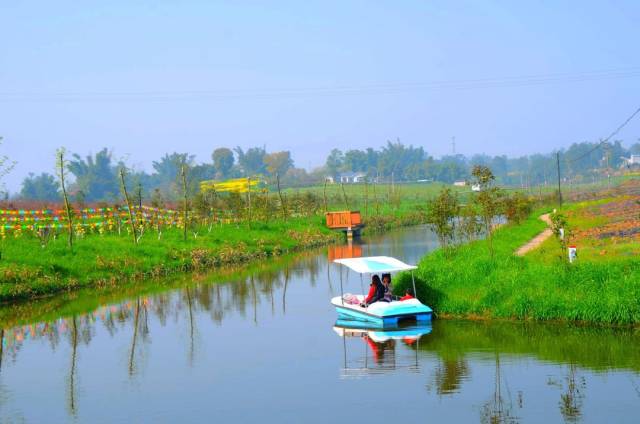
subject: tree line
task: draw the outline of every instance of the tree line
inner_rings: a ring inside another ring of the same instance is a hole
[[[344,151],[336,149],[330,151],[323,166],[311,171],[296,167],[290,151],[267,152],[264,147],[253,147],[245,150],[239,147],[232,149],[224,147],[214,149],[208,162],[196,163],[195,156],[187,153],[168,153],[152,163],[152,171],[128,170],[127,183],[132,189],[135,196],[175,201],[178,197],[180,172],[183,166],[189,167],[189,191],[194,194],[202,180],[224,180],[232,178],[261,176],[268,181],[274,181],[278,175],[283,187],[298,187],[321,184],[328,176],[337,181],[342,173],[363,173],[369,181],[390,182],[436,181],[446,183],[471,180],[474,166],[485,166],[491,168],[497,184],[512,186],[533,186],[553,184],[556,178],[557,166],[555,153],[525,155],[512,158],[503,155],[493,156],[478,154],[469,157],[461,154],[433,158],[422,146],[405,145],[397,139],[378,149],[368,148],[364,150],[352,149]],[[118,198],[120,192],[119,169],[126,168],[126,164],[121,160],[116,159],[110,149],[104,148],[93,155],[83,156],[74,153],[64,165],[72,178],[69,190],[76,202],[109,201]],[[625,148],[619,140],[599,147],[597,143],[574,143],[568,149],[560,151],[562,176],[574,182],[589,182],[624,165],[624,157],[640,153],[640,142]],[[23,181],[19,197],[27,200],[59,201],[61,197],[59,179],[50,173],[28,174]]]

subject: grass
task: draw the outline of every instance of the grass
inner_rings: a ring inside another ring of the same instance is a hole
[[[480,240],[456,248],[448,254],[439,250],[423,258],[416,273],[419,297],[441,316],[535,320],[581,321],[595,323],[633,325],[640,323],[640,261],[636,256],[610,255],[605,258],[591,254],[581,255],[576,263],[569,265],[562,258],[566,253],[561,251],[557,241],[552,237],[538,249],[523,257],[516,257],[513,252],[545,228],[545,224],[537,218],[544,211],[538,210],[520,225],[506,225],[497,230],[494,237],[495,256],[490,258],[486,240]],[[567,210],[583,211],[592,206],[588,203],[570,206]],[[409,276],[403,276],[396,289],[401,292],[409,283]]]
[[[61,291],[91,286],[115,285],[127,280],[163,276],[177,272],[211,268],[222,265],[233,265],[328,243],[337,240],[339,234],[326,229],[320,217],[252,224],[251,231],[244,225],[228,225],[213,228],[210,233],[204,228],[196,238],[191,232],[186,242],[182,238],[182,232],[178,229],[166,230],[159,241],[154,233],[147,233],[136,246],[127,235],[90,235],[76,240],[72,251],[68,248],[65,237],[58,237],[43,248],[35,237],[24,236],[16,239],[8,238],[3,243],[3,257],[0,263],[0,301],[36,297]]]
[[[343,234],[326,229],[323,215],[291,218],[286,221],[272,218],[269,222],[252,222],[250,229],[247,224],[226,224],[212,227],[211,231],[204,227],[189,231],[187,241],[183,240],[182,230],[178,228],[165,228],[160,239],[153,230],[148,230],[136,246],[124,230],[121,235],[107,233],[103,235],[91,234],[76,239],[72,250],[68,248],[65,233],[60,234],[58,238],[52,240],[43,248],[36,237],[26,234],[16,238],[10,235],[2,243],[2,259],[0,263],[0,302],[35,298],[60,292],[90,287],[117,286],[129,281],[165,276],[180,272],[209,269],[214,267],[243,264],[342,240]],[[365,233],[375,233],[402,226],[418,224],[424,222],[424,214],[415,206],[410,208],[402,203],[400,208],[384,208],[379,215],[370,215],[364,218]]]

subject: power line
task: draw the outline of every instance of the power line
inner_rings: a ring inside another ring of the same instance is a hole
[[[596,146],[585,153],[576,158],[565,161],[568,163],[572,163],[582,159],[587,156],[588,156],[596,150],[604,145],[631,121],[634,117],[640,113],[640,106],[620,125],[605,139],[600,141]]]
[[[0,92],[0,101],[115,101],[119,100],[158,101],[184,100],[195,99],[270,98],[310,96],[329,96],[360,95],[402,92],[420,90],[445,89],[461,90],[491,88],[504,88],[534,86],[540,85],[583,82],[640,77],[640,67],[622,69],[615,69],[574,73],[562,73],[461,80],[447,80],[411,83],[387,83],[364,85],[349,85],[299,88],[261,89],[178,90],[174,91],[125,91],[101,92]]]

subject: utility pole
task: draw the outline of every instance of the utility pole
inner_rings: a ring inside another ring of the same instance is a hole
[[[562,207],[562,199],[561,186],[560,167],[559,152],[556,153],[557,163],[557,174],[558,190],[558,194],[559,206]]]
[[[452,152],[454,157],[456,154],[456,146],[455,141],[456,137],[454,135],[452,138]]]

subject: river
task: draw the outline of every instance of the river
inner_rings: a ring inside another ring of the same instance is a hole
[[[637,422],[640,415],[640,334],[635,330],[548,324],[435,320],[430,327],[402,327],[403,333],[370,332],[336,326],[336,314],[328,299],[339,293],[341,280],[345,291],[361,292],[361,278],[330,263],[328,256],[351,254],[396,256],[412,264],[438,243],[424,227],[414,227],[367,239],[350,248],[325,248],[279,259],[238,272],[220,271],[207,275],[182,276],[171,281],[68,294],[29,304],[0,308],[2,347],[0,369],[0,422],[58,423],[69,422],[113,423],[126,422],[281,422],[330,423],[355,422],[436,422],[459,423],[488,422],[560,422],[611,423]]]

